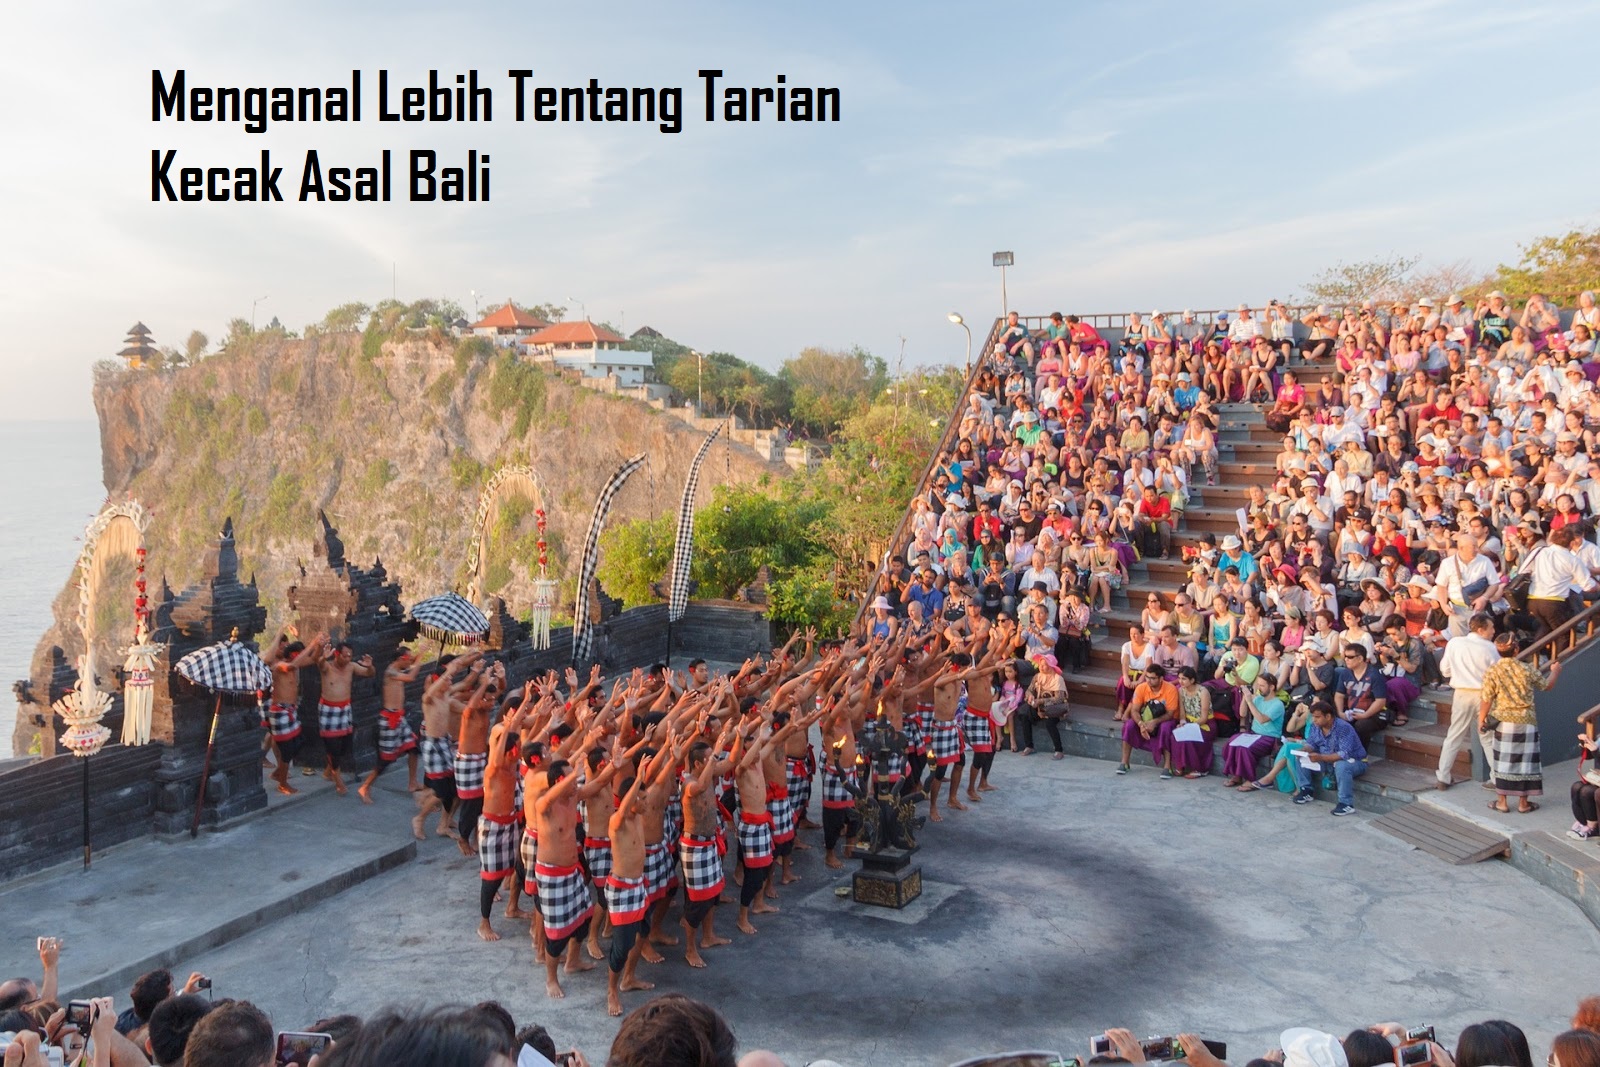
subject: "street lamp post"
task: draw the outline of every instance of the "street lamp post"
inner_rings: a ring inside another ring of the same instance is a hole
[[[1010,310],[1006,287],[1006,269],[1014,264],[1014,254],[1010,251],[993,252],[992,262],[994,266],[999,267],[1002,273],[1002,319]]]
[[[697,363],[697,407],[696,418],[703,417],[703,358],[701,353],[695,350],[692,354],[695,356]]]
[[[586,305],[583,301],[569,295],[566,299],[571,303],[578,303],[584,321],[588,321]]]
[[[256,315],[256,309],[259,303],[268,299],[268,295],[264,295],[252,301],[251,333],[255,333]]]
[[[469,290],[471,296],[474,302],[474,312],[475,320],[479,318],[479,294],[474,290]]]
[[[972,337],[970,328],[966,325],[963,318],[959,313],[951,312],[947,317],[950,322],[962,327],[966,334],[966,357],[965,364],[967,379],[971,378]]]

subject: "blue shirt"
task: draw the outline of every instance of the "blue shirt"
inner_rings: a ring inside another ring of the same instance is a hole
[[[1306,735],[1306,747],[1312,752],[1320,754],[1337,753],[1341,759],[1365,762],[1367,754],[1354,727],[1345,719],[1335,717],[1330,735],[1325,735],[1314,720],[1308,724]]]
[[[1246,581],[1259,570],[1252,554],[1247,551],[1241,551],[1237,559],[1231,558],[1225,552],[1219,555],[1216,565],[1216,569],[1220,578],[1221,571],[1229,567],[1237,567],[1241,581]]]
[[[1359,679],[1348,667],[1338,667],[1335,673],[1334,689],[1345,696],[1345,714],[1349,715],[1359,710],[1363,710],[1376,700],[1387,700],[1387,679],[1378,668],[1369,664],[1365,673]]]
[[[1174,397],[1177,407],[1182,411],[1186,411],[1192,408],[1197,404],[1200,390],[1196,385],[1191,387],[1179,387],[1174,392]]]
[[[924,589],[919,581],[911,586],[909,594],[909,600],[922,603],[924,610],[924,618],[930,621],[937,615],[942,612],[945,602],[945,594],[936,586]]]

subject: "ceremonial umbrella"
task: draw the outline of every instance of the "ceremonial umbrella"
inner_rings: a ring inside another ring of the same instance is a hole
[[[452,591],[422,600],[411,608],[411,617],[418,625],[421,634],[438,642],[440,659],[447,644],[464,646],[474,644],[486,636],[490,625],[488,618],[468,600]]]
[[[271,687],[271,671],[252,648],[239,642],[236,631],[228,640],[196,650],[180,659],[175,669],[183,677],[193,683],[216,693],[216,701],[191,830],[191,837],[197,836],[217,733],[223,695],[242,696],[262,693]]]

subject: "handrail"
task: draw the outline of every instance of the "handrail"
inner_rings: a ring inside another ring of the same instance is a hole
[[[1531,644],[1520,652],[1517,658],[1525,660],[1536,666],[1542,666],[1540,656],[1547,656],[1551,660],[1559,659],[1563,654],[1575,652],[1595,639],[1597,630],[1600,630],[1600,601],[1588,607],[1566,623]]]
[[[962,411],[966,408],[969,396],[988,361],[989,355],[998,339],[1004,320],[996,318],[981,348],[975,351],[976,357],[964,387],[958,396],[939,443],[930,456],[912,500],[925,494],[932,483],[935,468],[939,455],[952,450]],[[889,540],[880,566],[873,571],[871,580],[873,588],[895,552],[907,541],[906,532],[912,513],[912,501],[908,501],[901,519]],[[861,600],[855,620],[857,627],[867,614],[872,597],[870,587]]]

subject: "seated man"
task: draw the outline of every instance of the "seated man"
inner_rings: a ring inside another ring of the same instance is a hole
[[[1312,705],[1311,724],[1307,727],[1302,759],[1298,758],[1291,764],[1299,789],[1294,801],[1299,806],[1313,800],[1312,771],[1303,761],[1308,761],[1333,772],[1337,787],[1337,802],[1330,813],[1336,816],[1353,814],[1353,781],[1368,771],[1367,752],[1354,727],[1338,715],[1332,706],[1320,700]]]
[[[1119,775],[1126,775],[1130,770],[1131,751],[1136,747],[1145,750],[1162,764],[1162,778],[1172,778],[1171,753],[1165,743],[1169,733],[1162,730],[1163,724],[1177,721],[1179,714],[1179,696],[1176,686],[1166,680],[1162,667],[1152,664],[1145,669],[1142,680],[1133,690],[1128,717],[1123,723],[1121,753],[1121,761],[1116,771]]]
[[[1142,489],[1142,498],[1138,507],[1138,515],[1141,522],[1153,528],[1159,544],[1159,558],[1164,559],[1169,558],[1172,535],[1172,511],[1170,499],[1158,493],[1154,485],[1145,485]]]
[[[1370,660],[1368,649],[1361,643],[1345,641],[1341,653],[1344,664],[1336,671],[1333,698],[1336,711],[1353,726],[1364,744],[1387,724],[1388,716],[1384,714],[1389,701],[1388,679]]]
[[[1013,311],[1007,313],[1007,320],[999,335],[999,343],[1004,344],[1007,355],[1013,358],[1021,356],[1031,368],[1035,355],[1035,349],[1033,341],[1027,329],[1020,324],[1018,313]]]

